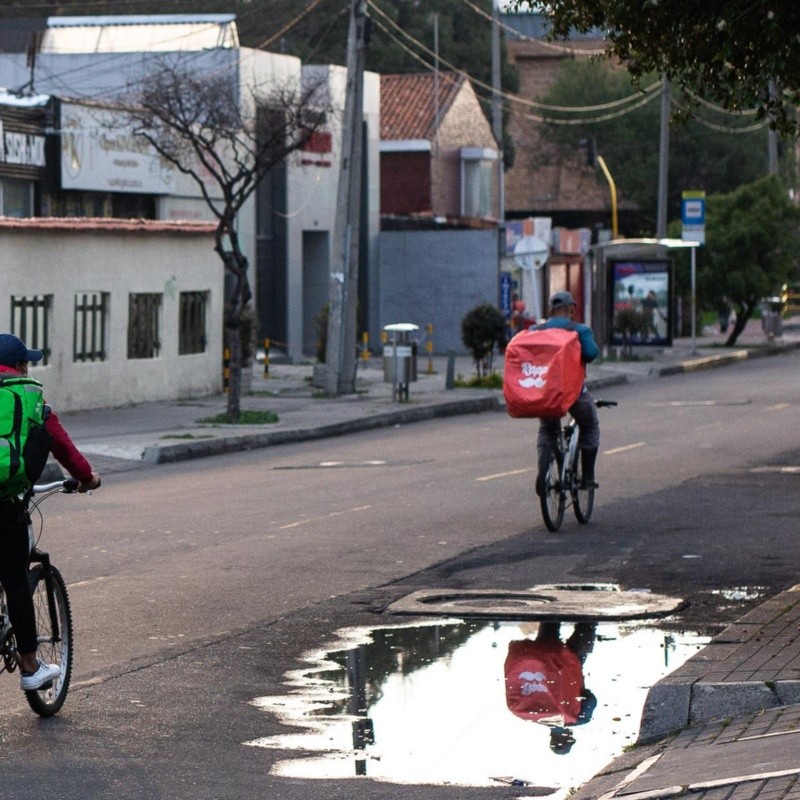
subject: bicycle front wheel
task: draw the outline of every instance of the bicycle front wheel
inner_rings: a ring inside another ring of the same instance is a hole
[[[562,487],[560,475],[561,469],[561,459],[558,450],[551,450],[547,464],[547,469],[545,473],[540,498],[540,503],[543,519],[548,530],[554,532],[559,529],[563,520],[565,505],[565,492]]]
[[[584,524],[589,522],[593,511],[595,492],[595,488],[585,489],[580,489],[582,478],[582,468],[580,462],[580,453],[576,454],[573,484],[571,488],[571,493],[575,517],[579,523]]]
[[[35,567],[33,595],[36,618],[39,657],[45,662],[58,665],[61,671],[59,676],[49,683],[37,690],[24,692],[30,707],[38,714],[45,717],[56,714],[65,701],[71,679],[73,638],[71,610],[67,593],[66,585],[59,571],[51,565],[50,570],[50,582],[45,577],[44,567]],[[52,590],[48,592],[48,582]]]

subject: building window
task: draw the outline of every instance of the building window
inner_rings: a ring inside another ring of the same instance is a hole
[[[155,358],[159,355],[160,349],[159,324],[162,295],[153,293],[129,294],[128,343],[128,358],[132,359]]]
[[[462,215],[470,217],[492,217],[494,213],[493,194],[493,189],[497,168],[497,155],[496,151],[484,148],[462,148],[461,152],[462,200]]]
[[[0,207],[3,216],[20,218],[33,216],[33,185],[31,181],[12,179],[1,179],[0,184]]]
[[[206,352],[207,339],[206,334],[206,322],[209,293],[201,291],[181,292],[179,306],[179,355],[198,353]]]
[[[109,294],[101,292],[91,293],[90,292],[75,294],[73,342],[73,360],[82,362],[89,361],[105,361],[107,357],[106,345],[108,324]]]
[[[44,358],[36,364],[43,365],[48,364],[50,353],[49,326],[53,295],[39,295],[30,297],[18,296],[11,296],[11,331],[26,343],[29,348],[41,350]]]

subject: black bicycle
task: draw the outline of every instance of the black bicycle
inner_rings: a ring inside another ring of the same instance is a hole
[[[55,493],[74,493],[77,489],[77,481],[70,479],[51,483],[34,485],[24,496],[29,527],[30,553],[28,577],[35,608],[39,656],[47,663],[59,665],[60,675],[38,689],[25,692],[28,703],[37,714],[45,717],[55,715],[64,703],[69,687],[72,669],[73,638],[71,610],[65,582],[59,570],[51,564],[49,555],[37,547],[43,525],[40,503]],[[0,672],[6,671],[12,673],[20,666],[13,629],[9,622],[5,594],[0,586]],[[38,511],[40,522],[38,536],[34,535],[32,515]],[[41,496],[34,502],[34,496]]]
[[[581,489],[582,475],[578,444],[579,427],[572,418],[565,424],[560,426],[555,448],[551,448],[547,460],[547,467],[544,477],[544,489],[539,498],[543,518],[547,529],[553,532],[559,530],[563,520],[565,509],[570,499],[577,521],[582,524],[589,523],[594,507],[595,488]],[[595,400],[597,408],[617,406],[615,401]]]

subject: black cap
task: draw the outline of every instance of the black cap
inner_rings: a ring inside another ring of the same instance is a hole
[[[9,367],[15,367],[21,362],[37,362],[43,358],[43,353],[38,350],[28,349],[24,342],[20,338],[13,334],[9,333],[2,333],[0,336],[0,364]]]

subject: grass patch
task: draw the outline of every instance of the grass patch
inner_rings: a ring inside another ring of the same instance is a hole
[[[178,439],[182,440],[199,439],[205,439],[214,438],[209,435],[197,435],[189,433],[181,434],[165,435],[160,437],[160,439]]]
[[[474,388],[503,389],[503,376],[494,372],[485,376],[480,376],[474,375],[466,379],[459,373],[454,380],[454,386],[460,388]]]
[[[208,417],[197,420],[198,423],[205,424],[235,424],[250,425],[273,424],[279,421],[278,415],[271,411],[243,410],[236,419],[232,420],[224,412],[212,417]]]

